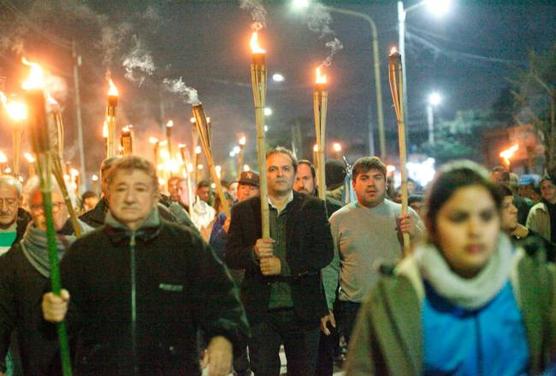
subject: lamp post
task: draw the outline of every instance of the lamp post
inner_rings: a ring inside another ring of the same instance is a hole
[[[411,6],[406,9],[402,0],[398,0],[397,4],[398,22],[398,48],[401,55],[401,63],[404,68],[402,74],[403,74],[402,99],[405,110],[404,117],[404,123],[407,123],[407,115],[408,111],[407,100],[407,83],[406,74],[407,70],[405,46],[405,23],[407,14],[412,11],[425,6],[437,17],[440,17],[448,11],[451,5],[451,0],[424,0]]]
[[[382,96],[379,52],[377,27],[373,19],[369,16],[367,14],[346,9],[323,5],[322,8],[328,11],[334,12],[345,15],[359,18],[364,20],[369,24],[371,31],[374,75],[376,102],[377,124],[378,126],[379,144],[380,155],[383,160],[386,156],[386,150]],[[369,122],[368,131],[369,153],[374,156],[374,142],[372,122]],[[309,1],[305,0],[295,0],[294,4],[296,8],[305,8],[309,5]]]
[[[434,92],[429,95],[427,103],[427,113],[428,135],[428,141],[430,145],[434,145],[435,141],[434,136],[434,111],[435,107],[441,104],[442,98],[438,92]]]

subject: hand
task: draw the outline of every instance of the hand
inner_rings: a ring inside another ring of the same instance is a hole
[[[331,334],[331,332],[328,327],[329,323],[332,327],[336,328],[336,324],[335,319],[333,312],[329,311],[329,314],[321,318],[321,331],[327,336]]]
[[[53,294],[55,293],[50,292],[43,295],[42,306],[43,315],[44,319],[50,322],[59,322],[63,321],[67,312],[70,296],[68,291],[62,288],[60,296]]]
[[[406,214],[408,215],[398,217],[398,230],[402,233],[408,233],[411,237],[415,236],[416,230],[416,226],[414,218],[410,214]]]
[[[223,376],[227,375],[231,372],[233,355],[232,350],[232,345],[229,340],[222,336],[217,336],[212,338],[205,353],[202,363],[204,366],[208,366],[208,376]]]
[[[257,258],[258,259],[262,259],[266,257],[270,257],[273,256],[273,244],[276,242],[272,239],[258,239],[254,247],[254,251]]]
[[[228,233],[229,232],[229,228],[231,223],[231,218],[226,218],[226,219],[223,225],[223,229],[225,233]]]
[[[279,258],[274,256],[269,256],[271,257],[266,257],[261,259],[260,262],[260,267],[261,273],[265,276],[270,276],[279,275],[281,271],[281,262]]]

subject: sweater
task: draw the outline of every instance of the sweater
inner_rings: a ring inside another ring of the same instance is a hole
[[[379,278],[379,265],[384,264],[394,264],[402,257],[402,249],[397,228],[397,219],[401,213],[401,205],[385,199],[384,202],[373,208],[364,207],[357,202],[350,203],[334,213],[330,219],[332,236],[334,243],[334,257],[332,261],[323,271],[323,276],[328,308],[332,309],[336,296],[336,290],[339,282],[340,287],[339,300],[361,303]],[[409,207],[409,212],[413,217],[416,223],[417,232],[416,239],[424,232],[424,226],[416,212]]]

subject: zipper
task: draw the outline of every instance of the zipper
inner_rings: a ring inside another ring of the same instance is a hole
[[[135,239],[135,231],[132,231],[131,233],[129,245],[130,249],[130,273],[131,295],[131,342],[133,362],[134,373],[137,374],[138,370],[137,348],[137,341],[136,320],[137,316],[136,297],[136,255],[135,248],[136,244]]]

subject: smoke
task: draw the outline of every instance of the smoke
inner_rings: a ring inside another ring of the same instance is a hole
[[[162,81],[167,90],[171,92],[179,95],[183,97],[184,102],[192,105],[196,105],[201,103],[198,98],[198,94],[197,90],[191,87],[187,86],[184,82],[181,77],[178,79],[170,79],[166,78]]]
[[[330,26],[333,20],[329,12],[326,7],[320,4],[315,4],[308,13],[307,18],[307,26],[311,31],[319,34],[319,39],[328,39],[324,46],[331,51],[321,64],[321,67],[327,67],[331,65],[333,58],[339,51],[343,49],[343,45],[340,40],[336,36],[336,34]]]
[[[147,76],[152,76],[155,70],[155,66],[152,57],[147,50],[143,48],[139,39],[134,35],[133,39],[135,43],[135,46],[126,58],[124,58],[122,64],[126,73],[125,76],[130,81],[138,83],[138,87],[142,85]]]
[[[266,17],[267,13],[265,9],[259,0],[240,0],[240,8],[248,11],[251,13],[251,17],[253,21],[252,26],[253,31],[258,31],[266,26]]]

